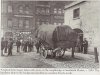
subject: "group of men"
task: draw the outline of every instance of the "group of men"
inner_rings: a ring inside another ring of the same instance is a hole
[[[79,52],[84,52],[82,53],[87,54],[88,46],[88,42],[85,37],[82,42],[78,43],[81,45],[77,48],[79,48],[78,51]]]
[[[15,42],[12,38],[6,39],[7,38],[2,38],[1,41],[1,56],[4,56],[4,53],[7,53],[9,57],[10,56],[12,55],[12,51],[14,44],[13,46],[14,42],[16,44],[17,52],[20,52],[22,50],[25,52],[31,52],[33,49],[34,43],[31,39],[25,40],[19,40],[19,39],[16,41]]]
[[[33,40],[30,39],[26,40],[19,40],[19,38],[16,42],[17,52],[20,52],[22,50],[24,52],[31,52],[33,50],[34,44]],[[5,39],[7,38],[2,38],[1,41],[1,56],[5,55],[2,53],[7,53],[8,51],[8,57],[10,55],[11,57],[12,53],[13,45],[14,42],[12,38],[9,38],[9,40]],[[81,45],[79,49],[79,52],[84,52],[82,53],[87,54],[88,46],[88,40],[87,42],[86,37],[81,44],[79,45]],[[37,49],[37,53],[39,53],[39,47],[40,45],[38,41],[35,45],[36,49]]]
[[[12,54],[13,43],[13,39],[11,38],[10,37],[8,41],[6,38],[2,38],[1,41],[1,56],[5,55],[3,54],[3,50],[6,54],[7,52],[7,48],[8,50],[8,56],[11,56]]]
[[[33,49],[34,43],[32,39],[27,39],[29,40],[21,40],[16,42],[16,45],[19,47],[21,43],[21,49],[25,52],[31,52]],[[17,48],[17,50],[18,50],[18,49]]]

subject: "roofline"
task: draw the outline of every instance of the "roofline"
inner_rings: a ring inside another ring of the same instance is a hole
[[[85,2],[87,1],[76,1],[68,5],[65,5],[64,11],[65,10],[74,6],[81,3]]]

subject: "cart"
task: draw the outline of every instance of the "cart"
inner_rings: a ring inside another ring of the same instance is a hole
[[[77,40],[78,36],[76,32],[70,27],[66,25],[59,26],[57,25],[41,25],[37,30],[37,35],[36,33],[37,38],[40,43],[39,52],[42,57],[47,58],[48,56],[55,57],[60,57],[64,56],[65,52],[67,49],[68,48],[72,48],[72,57],[74,57],[74,49],[77,43]]]

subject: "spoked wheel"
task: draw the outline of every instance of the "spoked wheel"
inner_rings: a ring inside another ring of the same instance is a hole
[[[47,58],[48,56],[48,51],[46,50],[45,49],[43,45],[41,45],[40,50],[40,54],[43,58]]]
[[[63,57],[65,52],[65,50],[61,49],[63,50],[57,50],[55,53],[56,57]]]

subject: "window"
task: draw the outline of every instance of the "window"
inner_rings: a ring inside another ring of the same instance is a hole
[[[23,7],[21,5],[19,8],[19,13],[23,13]]]
[[[49,24],[48,20],[46,23],[47,24]]]
[[[58,25],[61,25],[61,23],[58,23]]]
[[[54,25],[57,25],[56,21],[55,23],[54,21]]]
[[[62,13],[64,13],[64,10],[62,10]]]
[[[44,13],[45,13],[45,9],[43,7],[41,12]]]
[[[29,28],[29,20],[26,20],[25,23],[25,28]]]
[[[73,18],[79,18],[80,10],[79,8],[75,9],[74,8],[73,14]]]
[[[38,7],[36,10],[36,13],[39,13],[40,11],[40,9]]]
[[[11,13],[12,11],[12,6],[9,5],[8,8],[8,13]]]
[[[39,25],[40,23],[41,22],[37,21],[36,24]]]
[[[49,9],[46,9],[46,13],[49,13]]]
[[[12,27],[12,20],[8,20],[8,27]]]
[[[46,22],[42,22],[42,25],[46,24],[44,23]]]
[[[25,13],[28,14],[29,14],[29,7],[26,7],[25,9]]]
[[[19,20],[19,27],[23,27],[23,20]]]
[[[58,9],[58,13],[61,14],[62,13],[61,9]]]
[[[1,3],[2,7],[1,5],[2,8],[1,9],[3,13],[7,13],[7,7],[6,3]]]
[[[18,19],[14,18],[13,21],[13,27],[18,27]]]
[[[54,13],[57,13],[57,9],[55,7],[54,9]]]

